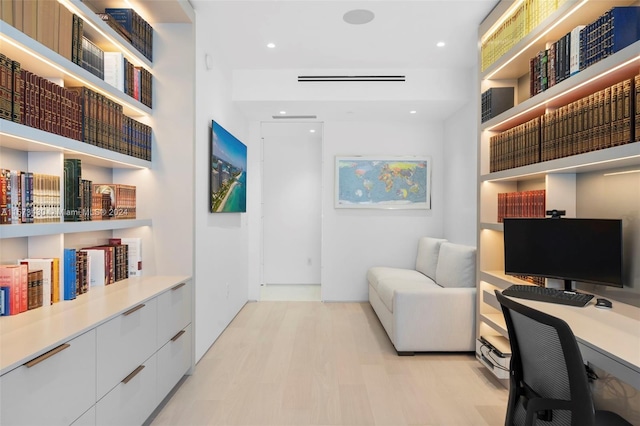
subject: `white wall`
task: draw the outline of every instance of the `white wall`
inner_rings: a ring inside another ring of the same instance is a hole
[[[320,284],[321,210],[321,158],[322,138],[321,125],[317,123],[289,123],[262,123],[263,153],[263,253],[264,265],[262,282],[268,284]]]
[[[195,61],[196,65],[195,158],[195,266],[196,295],[195,299],[196,333],[195,337],[196,361],[200,359],[246,302],[248,298],[248,278],[249,246],[248,213],[209,213],[208,196],[208,182],[211,120],[215,120],[248,146],[248,193],[255,179],[251,174],[259,171],[252,166],[259,151],[253,141],[248,123],[231,103],[230,80],[212,46],[211,26],[196,12],[196,46]],[[247,207],[248,212],[255,211],[255,200],[248,194]],[[207,69],[205,65],[205,53],[211,56],[213,69]]]
[[[444,213],[445,217],[444,226],[444,237],[453,242],[477,247],[477,149],[478,133],[477,129],[478,109],[475,100],[470,100],[468,103],[444,122],[444,143],[443,147],[444,169]]]
[[[322,271],[322,300],[327,301],[365,301],[368,297],[366,274],[369,267],[379,265],[414,268],[418,238],[425,235],[439,237],[443,236],[444,208],[443,175],[445,166],[443,160],[443,129],[441,123],[426,123],[416,120],[416,124],[385,122],[326,122],[324,127],[323,152],[323,198]],[[432,156],[432,210],[334,209],[334,159],[336,155],[407,155]]]
[[[194,266],[193,246],[194,224],[193,190],[195,177],[193,172],[194,150],[194,68],[194,30],[192,24],[166,24],[156,23],[154,27],[154,108],[152,125],[154,138],[152,170],[137,170],[117,169],[113,171],[114,182],[130,183],[146,189],[137,193],[137,214],[141,217],[153,217],[152,228],[133,229],[113,232],[118,237],[143,237],[143,274],[192,275]]]

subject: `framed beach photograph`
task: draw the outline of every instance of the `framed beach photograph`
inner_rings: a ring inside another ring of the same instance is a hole
[[[431,161],[430,157],[409,157],[335,156],[335,208],[342,208],[411,209],[430,209]]]
[[[239,140],[216,122],[212,120],[211,135],[210,166],[210,197],[209,202],[211,213],[221,213],[246,212],[246,201],[247,193],[246,189],[247,147]]]

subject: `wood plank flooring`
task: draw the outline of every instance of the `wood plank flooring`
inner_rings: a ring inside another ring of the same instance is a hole
[[[370,305],[366,303],[276,302],[264,301],[247,304],[196,366],[194,374],[186,378],[173,395],[148,423],[155,426],[168,425],[294,425],[385,425],[392,426],[415,425],[451,426],[456,425],[503,425],[508,392],[483,369],[472,354],[421,354],[411,357],[398,357]]]

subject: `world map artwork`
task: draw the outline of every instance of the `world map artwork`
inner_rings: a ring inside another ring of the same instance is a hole
[[[403,158],[393,159],[351,158],[344,157],[336,159],[337,184],[336,193],[336,207],[353,208],[359,207],[382,208],[429,208],[429,163],[427,159],[407,159]]]

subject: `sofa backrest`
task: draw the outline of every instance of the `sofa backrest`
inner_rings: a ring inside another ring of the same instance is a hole
[[[476,287],[476,248],[471,246],[456,244],[448,242],[443,242],[440,247],[437,264],[435,278],[436,283],[445,288],[462,287]]]
[[[437,282],[436,277],[436,271],[441,245],[442,243],[448,241],[445,239],[441,239],[429,237],[421,237],[419,240],[417,257],[416,260],[416,265],[415,269]]]

